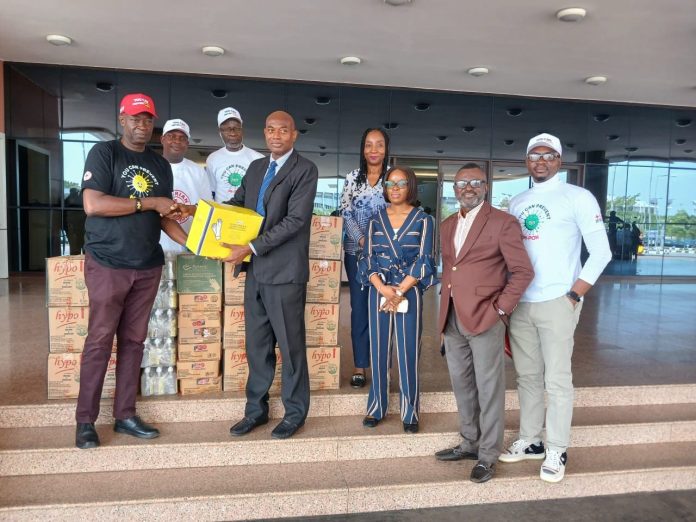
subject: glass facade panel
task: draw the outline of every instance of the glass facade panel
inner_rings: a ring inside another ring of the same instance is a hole
[[[359,166],[361,133],[368,127],[384,128],[391,137],[391,161],[412,166],[418,174],[420,203],[441,220],[458,209],[451,183],[457,169],[466,161],[477,161],[489,174],[491,204],[505,210],[511,197],[530,187],[524,160],[528,138],[543,131],[556,134],[564,144],[563,169],[559,174],[569,183],[583,185],[597,197],[607,222],[607,230],[615,258],[606,273],[661,276],[694,275],[696,208],[696,110],[575,101],[528,99],[517,97],[276,81],[6,63],[7,193],[11,270],[43,270],[43,256],[80,251],[84,216],[78,192],[86,156],[94,143],[118,136],[118,101],[127,92],[143,92],[153,96],[159,116],[151,144],[159,152],[161,129],[167,118],[183,118],[193,129],[188,158],[202,165],[211,152],[222,146],[217,127],[217,112],[228,105],[242,112],[246,145],[266,153],[263,131],[266,115],[275,110],[287,110],[294,116],[300,134],[295,148],[317,164],[320,176],[315,205],[316,213],[329,214],[338,208],[346,174]],[[623,234],[624,222],[629,224],[630,232]],[[617,216],[609,223],[611,210]]]

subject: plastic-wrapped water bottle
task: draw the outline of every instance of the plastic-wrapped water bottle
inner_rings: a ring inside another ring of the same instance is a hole
[[[167,369],[165,380],[165,388],[164,393],[170,395],[177,394],[177,385],[176,376],[174,372],[174,368],[170,365]]]
[[[155,390],[154,395],[165,395],[165,381],[164,376],[162,372],[162,367],[157,367],[155,377]]]
[[[175,339],[170,337],[164,341],[163,354],[161,360],[161,364],[167,366],[174,365],[176,358],[176,344]]]
[[[143,372],[141,379],[141,394],[143,397],[152,395],[152,386],[151,388],[152,381],[150,372],[150,368],[148,366]]]
[[[168,327],[167,337],[176,337],[178,332],[177,333],[178,326],[177,315],[176,310],[170,309],[166,311],[166,320]]]
[[[150,352],[150,339],[148,338],[144,341],[143,355],[141,363],[141,368],[145,368],[151,365],[149,364]]]
[[[172,309],[178,308],[178,294],[176,290],[174,281],[169,280],[171,281],[167,281],[167,302],[166,307]]]

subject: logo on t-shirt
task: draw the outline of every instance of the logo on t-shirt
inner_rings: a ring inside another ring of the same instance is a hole
[[[540,238],[539,233],[544,224],[551,219],[549,210],[543,204],[534,204],[525,208],[517,217],[518,221],[521,223],[523,239],[528,240],[536,240]]]
[[[155,185],[159,185],[159,183],[154,175],[147,169],[143,167],[135,165],[130,165],[122,171],[121,177],[125,182],[132,197],[144,197],[149,195]]]
[[[83,180],[83,181],[87,181],[91,179],[92,178],[92,174],[91,171],[87,171],[84,173]]]
[[[228,183],[232,187],[236,188],[240,186],[243,178],[246,172],[246,167],[238,164],[231,164],[226,167],[223,171],[221,175],[221,180]]]
[[[191,201],[187,194],[179,189],[175,189],[172,194],[172,198],[175,202],[180,203],[186,205],[190,205]],[[182,224],[192,218],[188,217],[181,217],[177,219],[178,224]]]

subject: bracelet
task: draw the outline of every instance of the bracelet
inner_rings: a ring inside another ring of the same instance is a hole
[[[135,197],[135,213],[139,213],[142,212],[142,202],[140,198],[139,197]]]
[[[399,288],[396,288],[395,291],[396,295],[400,297],[403,297],[404,294],[403,293]]]

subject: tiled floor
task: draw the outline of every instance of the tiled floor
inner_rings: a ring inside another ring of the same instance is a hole
[[[587,298],[577,331],[574,358],[574,381],[577,386],[596,386],[686,383],[696,383],[696,284],[662,284],[621,282],[609,279],[599,283]],[[44,305],[45,281],[42,275],[26,275],[0,281],[0,404],[26,404],[46,402],[46,359],[48,351],[47,314]],[[446,365],[439,353],[439,339],[435,324],[438,308],[437,289],[431,289],[426,296],[421,367],[421,391],[442,391],[450,388]],[[350,347],[348,289],[342,288],[339,343],[345,348],[342,355],[342,392],[354,392],[347,383],[353,368]],[[515,388],[514,371],[511,362],[507,361],[507,387]]]

